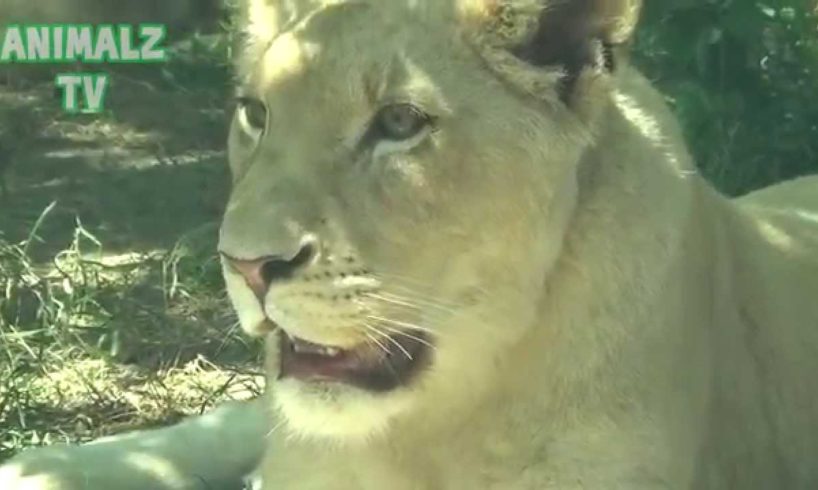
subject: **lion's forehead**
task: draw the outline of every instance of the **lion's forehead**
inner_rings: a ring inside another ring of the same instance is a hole
[[[440,57],[441,52],[451,48],[449,40],[455,31],[445,27],[449,24],[443,19],[423,13],[423,9],[410,8],[415,2],[396,1],[371,4],[360,2],[317,2],[318,6],[307,12],[297,14],[296,20],[285,24],[279,31],[270,33],[266,36],[256,33],[259,38],[248,43],[245,54],[257,52],[259,45],[263,45],[263,56],[256,56],[240,67],[254,72],[263,71],[262,81],[271,82],[291,76],[334,73],[338,74],[369,69],[390,61],[393,56],[399,54],[431,58]]]
[[[288,32],[276,37],[267,50],[258,65],[258,78],[256,82],[264,86],[274,86],[292,78],[303,76],[308,66],[315,61],[321,49],[318,44],[299,39],[294,32]]]
[[[404,25],[412,19],[399,20],[376,12],[362,11],[328,14],[324,20],[319,15],[275,36],[262,53],[249,63],[246,56],[240,67],[244,72],[240,78],[246,92],[260,95],[270,106],[272,124],[278,139],[309,138],[311,148],[315,148],[318,138],[340,149],[348,147],[357,139],[375,110],[387,100],[409,101],[426,111],[439,115],[451,113],[463,95],[453,72],[460,69],[440,59],[449,57],[442,52],[460,50],[459,63],[463,65],[462,47],[452,46],[448,36],[437,34],[432,38],[423,34],[424,29]]]
[[[389,41],[384,39],[377,42],[356,26],[355,14],[328,11],[324,14],[319,13],[274,36],[259,54],[256,44],[248,44],[245,50],[243,62],[239,66],[246,92],[262,94],[274,109],[275,115],[288,114],[286,127],[294,130],[292,117],[297,114],[298,120],[311,125],[311,130],[316,130],[330,122],[328,116],[345,114],[350,117],[366,100],[365,88],[361,82],[372,69],[389,51],[378,49]],[[316,121],[307,122],[311,115],[320,113],[321,117]],[[303,109],[307,106],[313,109],[307,113]],[[377,24],[373,19],[368,19],[370,23]],[[297,128],[303,133],[303,128]]]

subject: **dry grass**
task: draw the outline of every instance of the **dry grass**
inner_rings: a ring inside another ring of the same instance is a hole
[[[203,411],[223,399],[252,397],[260,391],[260,378],[254,368],[258,350],[237,336],[230,308],[220,290],[218,264],[210,257],[213,226],[188,234],[170,251],[107,255],[101,243],[78,221],[71,246],[55,255],[50,263],[36,264],[27,253],[38,232],[35,227],[27,240],[14,244],[0,238],[0,411],[0,459],[26,447],[62,441],[81,441],[131,428],[171,422],[182,415]],[[37,226],[48,220],[48,208]]]

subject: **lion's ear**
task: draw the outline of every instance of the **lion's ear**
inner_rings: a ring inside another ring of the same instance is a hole
[[[558,73],[557,96],[585,118],[593,117],[592,109],[601,105],[594,102],[605,96],[609,79],[606,75],[614,72],[625,51],[622,46],[633,37],[643,0],[460,0],[462,18],[469,31],[476,33],[476,43],[489,47],[487,51],[495,60],[496,69],[527,93],[544,100],[550,99],[553,93],[541,88],[554,85],[543,84],[537,79],[539,71],[528,71],[513,66],[503,60],[504,52],[528,67],[547,68],[546,74]]]
[[[239,28],[235,38],[237,55],[233,59],[238,74],[243,74],[249,71],[249,67],[258,59],[278,32],[280,28],[281,18],[281,13],[278,0],[233,0],[236,2],[235,19]]]
[[[592,11],[592,15],[598,19],[598,29],[604,41],[616,45],[623,44],[627,42],[632,38],[638,22],[642,5],[642,0],[595,0],[590,3],[594,4]]]
[[[243,33],[253,40],[257,40],[263,42],[274,37],[279,26],[279,9],[277,5],[279,2],[275,0],[238,0],[238,11],[239,21]]]
[[[598,46],[604,46],[606,57],[605,61],[612,70],[614,62],[612,48],[626,43],[631,39],[637,23],[641,6],[641,0],[546,0],[537,14],[536,29],[513,49],[515,54],[525,61],[539,66],[562,65],[570,72],[574,72],[587,65],[598,62]]]
[[[462,0],[470,7],[467,12],[473,20],[477,13],[478,29],[488,36],[488,42],[509,52],[518,60],[535,67],[557,68],[562,74],[558,89],[559,97],[570,104],[577,105],[576,89],[581,88],[580,95],[594,92],[596,75],[614,72],[624,50],[619,47],[627,43],[633,35],[638,20],[642,0]]]

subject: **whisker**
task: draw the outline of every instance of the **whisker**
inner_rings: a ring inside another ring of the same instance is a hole
[[[430,285],[427,281],[422,280],[412,277],[400,274],[380,271],[369,272],[373,277],[385,279],[404,284],[408,287],[416,288],[419,287],[423,289],[428,289]]]
[[[440,298],[432,294],[423,293],[416,288],[404,285],[390,281],[383,286],[381,290],[396,296],[408,298],[426,302],[430,304],[439,306],[445,308],[456,308],[463,305],[461,303],[441,300]]]
[[[388,322],[389,323],[411,329],[417,330],[426,327],[421,327],[417,325],[410,323],[392,319],[378,316],[374,315],[367,315],[368,318],[380,321]]]
[[[402,282],[405,288],[411,291],[416,291],[418,287],[425,290],[429,288],[429,284],[412,277],[394,273],[380,271],[374,272],[374,271],[369,274],[377,279],[380,275],[380,278],[388,280],[390,282],[396,282],[399,286]],[[488,291],[484,288],[480,287],[475,287],[476,292],[482,295],[487,295]],[[458,306],[458,303],[451,303],[452,306]],[[437,301],[440,301],[436,298],[430,297]]]
[[[390,298],[385,296],[381,294],[369,292],[365,292],[364,295],[372,298],[382,300],[386,302],[394,304],[408,307],[417,309],[421,309],[421,306],[416,304],[410,303],[406,301]]]
[[[436,346],[422,338],[411,334],[406,331],[384,325],[381,326],[388,331],[398,335],[404,336],[411,339],[423,344],[432,349],[436,349]]]
[[[403,353],[409,360],[413,360],[411,355],[402,345],[389,335],[382,332],[375,327],[367,323],[363,323],[364,327],[373,332],[385,338],[391,342],[400,349]],[[388,349],[384,351],[388,353]]]
[[[429,309],[437,310],[439,313],[452,314],[456,312],[455,308],[444,305],[420,298],[414,298],[410,296],[386,292],[382,292],[376,293],[366,292],[365,295],[393,304],[412,308],[420,310]]]
[[[389,323],[413,330],[428,333],[433,335],[437,335],[439,333],[429,328],[415,324],[407,322],[403,322],[396,320],[388,318],[375,315],[367,314],[365,317],[372,320]]]
[[[271,436],[282,427],[286,420],[282,418],[275,426],[270,429],[264,437],[268,438]]]
[[[404,282],[410,284],[414,284],[420,286],[427,286],[422,281],[405,275],[392,272],[380,271],[370,271],[369,274],[375,277],[379,277],[392,279]]]
[[[420,311],[424,311],[429,308],[436,308],[441,311],[437,312],[439,313],[453,314],[454,310],[448,310],[432,305],[426,305],[413,302],[409,299],[387,293],[377,293],[365,292],[364,295],[393,305]]]
[[[379,339],[368,332],[364,332],[367,338],[380,348],[385,354],[389,354],[389,350]],[[371,327],[365,324],[364,325],[367,329],[371,329]]]

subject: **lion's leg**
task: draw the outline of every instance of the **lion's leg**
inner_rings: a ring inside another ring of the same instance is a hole
[[[145,490],[242,489],[242,479],[254,469],[262,455],[266,421],[260,399],[249,402],[230,402],[203,416],[192,417],[174,426],[155,430],[142,431],[106,438],[81,446],[55,446],[27,451],[0,467],[0,487],[4,490]]]

